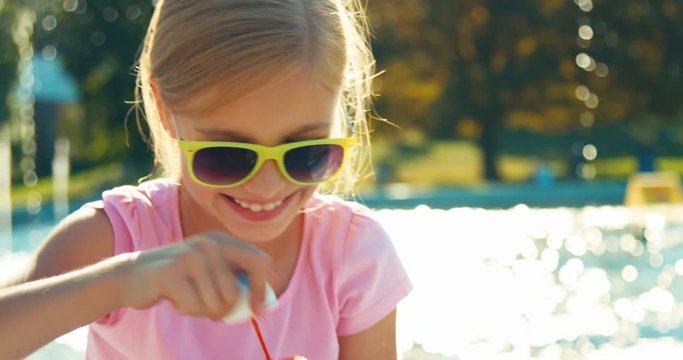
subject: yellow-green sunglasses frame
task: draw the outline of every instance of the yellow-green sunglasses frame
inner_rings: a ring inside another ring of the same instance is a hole
[[[274,146],[268,146],[256,144],[239,142],[207,141],[195,141],[179,140],[180,149],[186,154],[188,169],[192,180],[201,185],[212,188],[226,188],[235,187],[245,183],[254,177],[262,167],[266,160],[274,160],[277,164],[280,173],[289,181],[295,184],[300,185],[307,186],[320,184],[332,180],[338,176],[341,171],[345,166],[348,156],[349,149],[358,143],[357,137],[346,137],[344,138],[330,138],[300,141],[281,144]],[[213,184],[204,182],[196,176],[193,165],[194,161],[194,155],[200,150],[214,147],[239,148],[254,151],[257,155],[257,160],[252,170],[242,179],[236,182],[228,184]],[[342,146],[343,150],[342,162],[337,170],[330,176],[323,180],[311,182],[301,182],[291,177],[287,171],[284,161],[284,156],[286,152],[294,149],[312,145],[337,145]]]

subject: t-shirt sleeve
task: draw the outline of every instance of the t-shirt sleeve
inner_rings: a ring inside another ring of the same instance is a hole
[[[103,195],[103,200],[95,201],[82,205],[88,207],[104,211],[112,225],[114,236],[114,256],[124,253],[135,251],[135,245],[132,240],[131,231],[129,223],[134,224],[136,223],[129,220],[134,218],[135,210],[134,202],[130,198],[123,193],[119,193],[112,191],[105,191]],[[125,309],[116,309],[96,321],[97,324],[104,325],[112,325],[116,323]]]
[[[346,240],[336,263],[337,285],[340,315],[337,330],[338,336],[346,336],[358,333],[370,327],[385,317],[393,311],[401,299],[408,295],[412,288],[410,281],[401,263],[397,253],[388,235],[378,222],[365,214],[354,213],[351,218]]]

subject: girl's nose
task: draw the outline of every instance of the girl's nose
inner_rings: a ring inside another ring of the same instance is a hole
[[[281,173],[275,161],[273,160],[266,160],[254,177],[242,185],[244,189],[256,195],[260,198],[269,199],[279,194],[282,194],[288,184],[288,180]]]

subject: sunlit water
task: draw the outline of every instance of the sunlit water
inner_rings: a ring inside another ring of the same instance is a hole
[[[670,206],[638,210],[616,207],[533,209],[521,205],[509,210],[489,210],[465,208],[437,210],[422,206],[412,210],[380,210],[375,213],[391,236],[414,284],[414,292],[399,305],[398,345],[404,359],[679,359],[683,359],[683,208]],[[80,329],[57,340],[34,355],[32,359],[59,359],[82,358],[86,330]],[[16,236],[28,251],[35,247],[50,226],[33,226],[29,228],[18,227]],[[8,275],[27,260],[24,252],[0,254],[0,277]]]

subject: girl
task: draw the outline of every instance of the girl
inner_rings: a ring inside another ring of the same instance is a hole
[[[0,358],[23,357],[61,334],[91,323],[86,356],[91,359],[253,359],[299,355],[312,359],[395,359],[395,307],[412,287],[386,234],[362,207],[322,193],[344,193],[359,175],[360,165],[368,155],[366,118],[373,67],[360,6],[353,0],[159,0],[150,24],[139,61],[138,89],[152,137],[157,167],[164,176],[135,186],[123,186],[104,192],[102,200],[87,204],[61,222],[49,236],[23,277],[0,292]],[[220,320],[232,310],[241,293],[235,277],[248,275],[254,320],[229,325]],[[272,287],[279,301],[272,307],[263,306],[266,283]]]

